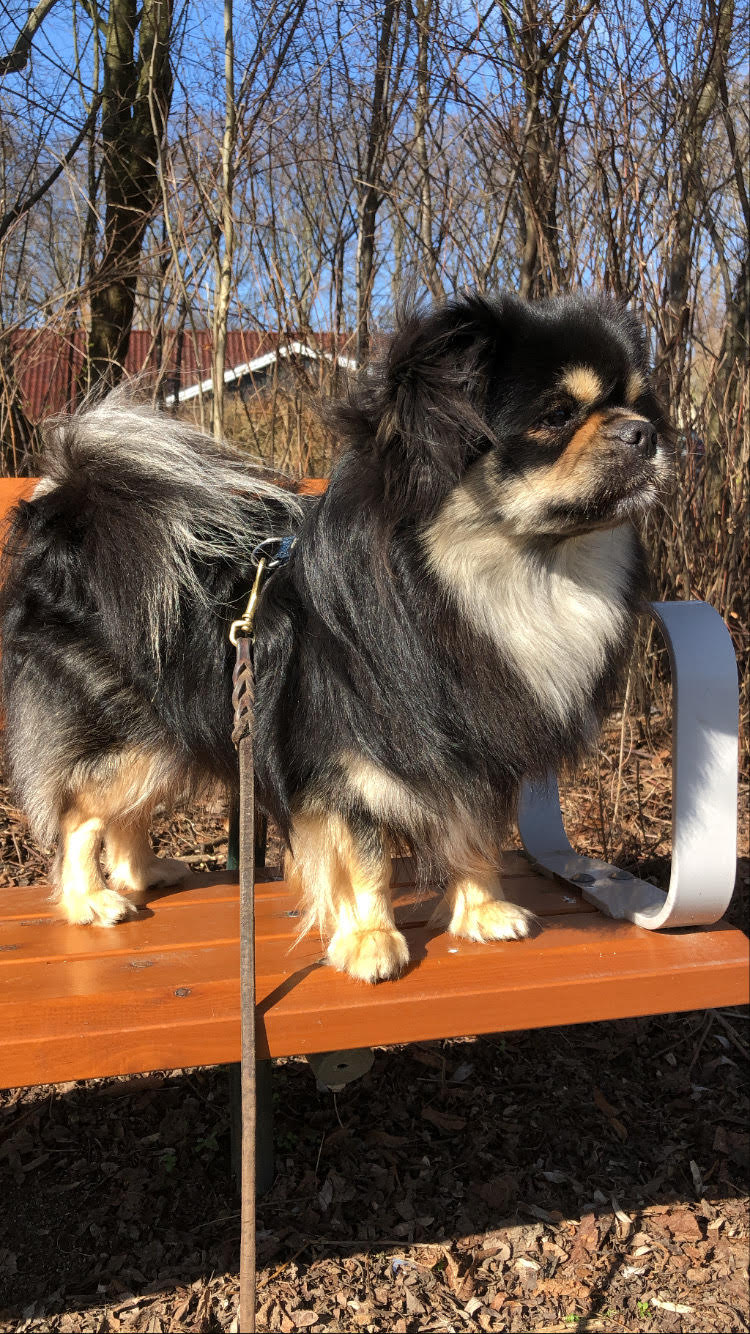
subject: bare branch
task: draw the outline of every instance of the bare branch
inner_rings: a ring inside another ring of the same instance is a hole
[[[30,13],[23,27],[19,32],[13,48],[7,53],[0,55],[0,76],[18,73],[24,69],[30,57],[33,39],[47,16],[58,0],[38,0],[37,5]]]
[[[17,202],[0,220],[0,242],[17,221],[32,209],[47,193],[73,159],[96,119],[101,102],[101,94],[96,94],[89,113],[81,128],[65,154],[41,184],[26,198]]]

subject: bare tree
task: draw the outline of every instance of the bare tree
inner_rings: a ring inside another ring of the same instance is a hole
[[[405,61],[405,49],[399,42],[399,22],[403,8],[402,0],[385,0],[382,10],[377,16],[376,49],[372,93],[367,107],[364,150],[358,164],[356,283],[356,327],[357,333],[356,356],[359,363],[367,358],[371,337],[370,316],[376,265],[376,228],[379,209],[384,196],[383,169],[386,161]]]
[[[157,144],[165,131],[172,91],[169,51],[173,15],[172,0],[143,0],[139,8],[135,0],[110,0],[103,64],[102,112],[102,145],[105,204],[102,252],[91,276],[90,319],[85,379],[88,384],[99,381],[112,384],[121,378],[132,323],[141,249],[145,231],[158,199]]]

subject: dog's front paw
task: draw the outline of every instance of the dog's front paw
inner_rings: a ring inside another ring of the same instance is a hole
[[[375,929],[346,933],[336,933],[332,938],[326,955],[334,967],[358,979],[371,983],[397,977],[409,962],[409,951],[407,941],[402,933],[394,929]]]
[[[67,893],[61,900],[67,920],[73,924],[93,924],[110,927],[124,920],[138,910],[134,902],[113,889],[108,888],[85,894]]]
[[[479,942],[521,939],[531,934],[536,921],[535,917],[527,910],[504,900],[490,900],[479,904],[458,903],[454,909],[448,927],[451,934]]]

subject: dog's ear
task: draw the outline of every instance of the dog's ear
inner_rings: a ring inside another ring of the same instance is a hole
[[[469,463],[494,442],[484,411],[489,371],[500,352],[498,344],[503,332],[499,305],[472,294],[426,313],[412,311],[402,316],[381,357],[364,373],[352,398],[335,414],[364,466],[370,461],[378,473],[384,496],[406,517],[407,512],[427,517],[462,476]]]

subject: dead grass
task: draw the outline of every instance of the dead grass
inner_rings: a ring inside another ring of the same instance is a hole
[[[267,467],[295,478],[329,476],[334,454],[334,441],[326,429],[321,415],[318,383],[301,376],[295,387],[281,386],[247,400],[236,395],[228,396],[225,405],[225,434],[231,442],[261,460]],[[183,409],[184,415],[201,425],[198,406],[188,405]]]

